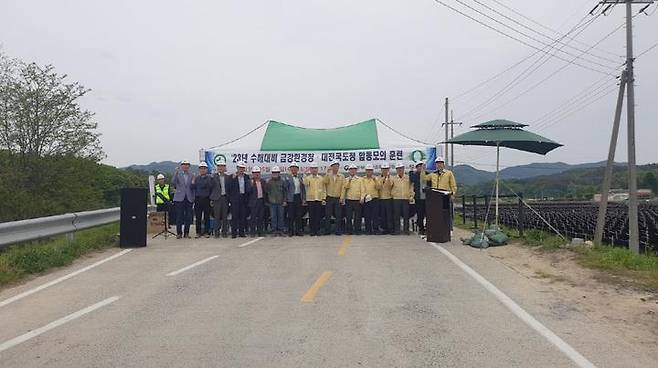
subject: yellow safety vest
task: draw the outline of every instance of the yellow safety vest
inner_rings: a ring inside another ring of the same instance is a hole
[[[169,190],[169,184],[165,184],[164,187],[160,187],[160,185],[156,183],[155,188],[155,194],[156,192],[155,198],[156,204],[159,205],[164,204],[166,199],[167,202],[171,200]],[[162,197],[159,195],[160,193]]]

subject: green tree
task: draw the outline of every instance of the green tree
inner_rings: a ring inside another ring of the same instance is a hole
[[[58,74],[52,65],[40,66],[35,63],[26,63],[20,60],[10,58],[0,52],[0,148],[24,159],[28,157],[35,157],[39,158],[51,155],[70,155],[98,160],[104,157],[93,113],[80,107],[78,101],[90,91],[77,82],[66,83],[67,76]]]

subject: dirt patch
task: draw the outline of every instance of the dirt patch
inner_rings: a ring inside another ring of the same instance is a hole
[[[568,250],[561,250],[549,252],[539,251],[516,243],[506,246],[487,249],[489,255],[525,277],[535,280],[572,303],[570,305],[587,315],[591,319],[608,325],[619,332],[619,336],[633,344],[643,346],[651,350],[658,349],[658,294],[632,287],[630,282],[621,276],[612,275],[603,271],[588,269],[579,264],[577,259],[578,255]]]

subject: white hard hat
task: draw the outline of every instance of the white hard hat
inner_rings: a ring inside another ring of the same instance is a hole
[[[180,164],[181,165],[190,165],[190,162],[187,160],[182,160]]]
[[[415,163],[415,167],[420,166],[418,165],[423,165],[424,163],[424,161],[416,161]]]
[[[299,168],[299,165],[295,162],[294,161],[290,163],[289,166],[290,167],[295,167]]]
[[[331,160],[330,166],[337,165],[339,165],[340,164],[338,160],[333,160],[332,162]]]
[[[365,167],[365,170],[374,170],[374,169],[373,165],[369,164],[368,163]]]
[[[310,168],[318,168],[318,163],[316,162],[311,162],[309,165]]]
[[[441,162],[445,162],[444,158],[441,156],[437,156],[437,158],[435,160],[436,163]]]
[[[278,166],[274,166],[271,170],[271,172],[276,173],[280,173],[281,170],[280,169]]]
[[[165,179],[165,176],[162,174],[158,174],[156,178],[159,180],[161,179]]]
[[[251,173],[260,173],[261,171],[260,167],[256,166],[254,166],[251,171],[253,172]]]
[[[239,161],[236,166],[240,168],[246,168],[246,164],[242,161]]]
[[[357,169],[357,166],[354,164],[350,164],[348,169]]]
[[[226,161],[222,160],[219,160],[216,164],[216,166],[223,166],[221,165],[225,166],[226,165]]]
[[[405,168],[405,164],[403,163],[397,163],[395,167],[397,168],[395,169],[400,168]]]
[[[381,164],[381,169],[390,169],[390,166],[388,162],[384,162],[386,163]]]
[[[208,166],[206,162],[205,161],[201,161],[199,165],[199,167],[203,167],[207,168]]]

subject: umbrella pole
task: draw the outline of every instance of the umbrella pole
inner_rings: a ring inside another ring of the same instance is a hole
[[[500,151],[500,143],[497,143],[497,149],[496,176],[496,196],[495,217],[495,222],[496,228],[498,228],[499,222],[499,173]]]

